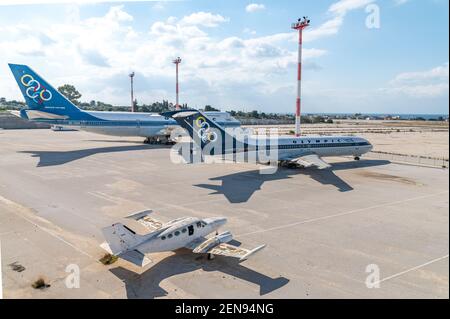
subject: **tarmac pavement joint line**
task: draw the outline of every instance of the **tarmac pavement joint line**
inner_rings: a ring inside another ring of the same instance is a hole
[[[43,231],[60,241],[71,247],[82,254],[98,262],[94,257],[66,240],[52,231],[46,228],[41,226],[35,222],[23,215],[16,211],[21,211],[25,213],[29,210],[28,208],[12,201],[0,195],[0,202],[8,206],[12,206],[17,208],[13,210],[13,213]],[[33,217],[50,224],[50,222],[38,216],[34,215]]]
[[[434,194],[430,194],[393,202],[375,205],[363,208],[353,210],[345,212],[320,217],[301,221],[289,224],[283,225],[251,232],[236,235],[235,238],[247,236],[266,232],[288,228],[300,225],[333,218],[343,216],[349,215],[369,210],[383,207],[396,205],[408,202],[417,200],[436,196],[444,194],[449,193],[449,191],[445,191]]]
[[[449,254],[448,253],[447,255],[437,258],[422,264],[403,271],[384,278],[380,280],[373,283],[373,285],[376,285],[380,283],[388,280],[393,279],[400,276],[413,271],[417,270],[426,266],[434,263],[440,261],[449,257]]]

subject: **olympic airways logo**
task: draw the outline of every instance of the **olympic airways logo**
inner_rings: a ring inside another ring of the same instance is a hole
[[[210,126],[209,124],[203,116],[199,116],[194,122],[196,127],[198,128],[197,133],[198,137],[204,142],[213,142],[217,140],[218,136],[216,132],[212,131]]]
[[[36,80],[32,76],[28,74],[24,74],[21,78],[20,80],[22,84],[26,87],[25,91],[27,96],[32,99],[37,103],[41,104],[45,101],[49,101],[52,97],[52,93],[40,84],[40,82]]]

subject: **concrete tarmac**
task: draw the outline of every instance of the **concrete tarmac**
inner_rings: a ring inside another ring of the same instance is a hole
[[[143,145],[139,138],[120,138],[81,132],[55,132],[48,130],[2,130],[0,135],[0,233],[4,298],[313,298],[449,298],[449,175],[448,170],[396,164],[386,161],[364,158],[360,161],[344,158],[326,158],[333,165],[331,170],[279,168],[275,174],[262,175],[257,164],[174,164],[169,160],[170,146]],[[268,247],[243,263],[219,256],[212,261],[184,250],[149,255],[153,262],[143,270],[122,260],[106,267],[97,261],[104,253],[99,245],[102,241],[101,228],[122,220],[124,216],[143,209],[153,209],[155,218],[165,221],[184,216],[208,217],[225,216],[229,221],[223,230],[230,230],[244,247],[253,247],[265,243]],[[51,285],[44,289],[34,289],[30,285],[41,276]],[[80,271],[80,288],[74,288],[73,274]]]

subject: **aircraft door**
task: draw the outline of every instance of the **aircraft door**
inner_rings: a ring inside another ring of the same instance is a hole
[[[188,227],[188,235],[191,236],[194,234],[194,227],[195,226],[191,225],[189,226]]]

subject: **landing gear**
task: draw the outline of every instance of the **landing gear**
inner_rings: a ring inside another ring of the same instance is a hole
[[[305,167],[295,162],[289,161],[279,161],[278,166],[281,167],[291,169],[296,169],[303,168]]]
[[[147,137],[144,141],[145,144],[158,144],[173,145],[174,143],[174,142],[170,140],[170,136],[154,136],[150,137]]]
[[[148,137],[144,140],[144,144],[160,144],[160,142],[158,138],[156,137]]]
[[[355,156],[354,159],[354,160],[359,161],[360,159],[360,157],[359,156]]]
[[[207,259],[209,260],[213,260],[215,257],[212,253],[208,253],[207,255]]]

